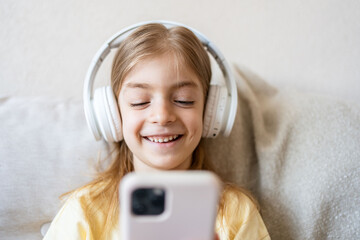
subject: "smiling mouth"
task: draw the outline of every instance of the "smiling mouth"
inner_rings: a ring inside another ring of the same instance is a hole
[[[158,137],[152,136],[151,137],[149,136],[144,138],[152,142],[157,143],[166,143],[175,141],[181,137],[183,135],[172,135],[170,136],[163,136],[165,137],[157,136]]]

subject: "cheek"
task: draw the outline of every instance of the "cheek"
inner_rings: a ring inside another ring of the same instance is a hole
[[[122,126],[124,131],[134,128],[135,122],[132,120],[135,120],[135,118],[128,114],[122,114]]]
[[[129,111],[126,107],[122,107],[120,104],[120,112],[122,124],[122,128],[123,134],[125,141],[132,135],[137,134],[141,126],[141,118],[140,116],[136,116],[132,111]]]
[[[132,116],[126,116],[124,119],[123,124],[122,122],[123,136],[124,140],[129,147],[132,151],[133,147],[137,145],[140,140],[140,132],[142,124],[142,123],[139,119]]]
[[[185,123],[188,129],[195,135],[200,134],[202,133],[203,123],[203,116],[202,111],[196,111],[195,113],[184,115],[183,120]]]

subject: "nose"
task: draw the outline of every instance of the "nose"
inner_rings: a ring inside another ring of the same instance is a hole
[[[164,100],[158,100],[160,101],[153,102],[152,105],[150,117],[150,121],[151,123],[155,123],[161,125],[166,125],[171,123],[175,121],[176,119],[176,115],[173,108],[172,104],[168,101]]]

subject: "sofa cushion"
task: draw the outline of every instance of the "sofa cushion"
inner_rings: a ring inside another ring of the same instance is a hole
[[[234,182],[251,190],[259,201],[264,220],[273,239],[359,239],[360,213],[358,209],[360,202],[360,109],[358,105],[322,96],[281,89],[275,89],[257,77],[246,71],[239,71],[238,78],[239,104],[235,126],[229,138],[205,139],[206,146],[205,150],[223,179]],[[42,238],[40,231],[45,232],[47,225],[55,215],[61,206],[60,195],[81,185],[90,180],[95,171],[98,155],[106,156],[110,147],[101,141],[97,143],[87,128],[81,100],[75,99],[55,99],[44,97],[29,98],[19,97],[2,97],[0,103],[0,236],[5,239],[26,239],[33,240]]]
[[[106,146],[101,142],[96,142],[87,128],[82,107],[82,102],[77,100],[62,100],[43,97],[39,98],[3,97],[0,101],[0,179],[0,236],[7,240],[18,239],[42,239],[40,231],[42,225],[51,221],[61,205],[60,195],[77,187],[89,180],[94,172],[94,167],[99,150],[106,151]]]

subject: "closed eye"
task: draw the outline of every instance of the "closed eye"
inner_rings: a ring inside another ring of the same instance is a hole
[[[175,102],[182,105],[189,106],[193,105],[195,101],[187,101],[175,100]]]
[[[143,102],[139,103],[131,103],[130,106],[132,107],[136,107],[143,106],[149,103],[150,102]]]

